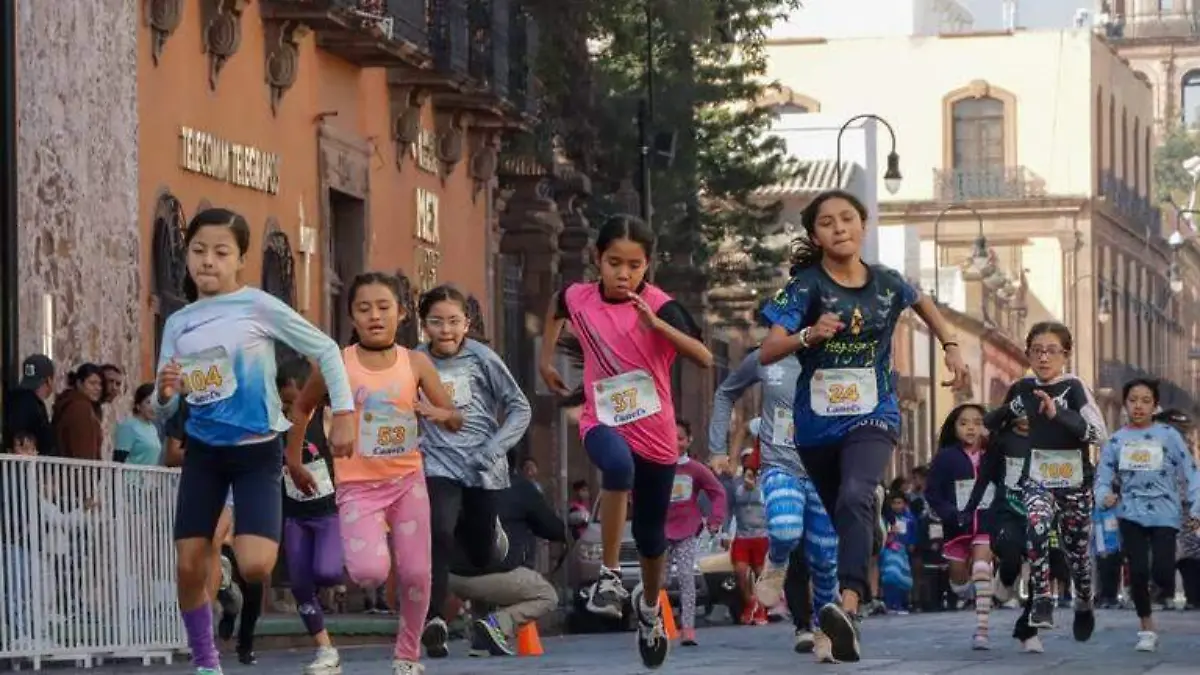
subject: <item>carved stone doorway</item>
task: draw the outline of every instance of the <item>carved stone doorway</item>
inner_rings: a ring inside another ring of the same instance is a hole
[[[369,201],[370,149],[366,140],[323,122],[318,127],[319,166],[321,206],[321,236],[324,253],[324,325],[334,338],[344,344],[351,334],[344,289],[354,277],[366,269],[370,236],[368,205]]]
[[[151,302],[154,315],[154,357],[157,362],[166,321],[169,316],[187,304],[184,291],[184,280],[186,276],[186,252],[184,242],[184,232],[186,221],[181,203],[174,195],[164,190],[157,199],[154,210],[152,253],[153,288]]]
[[[343,345],[348,341],[351,333],[351,324],[348,312],[349,298],[347,294],[351,280],[366,269],[366,205],[364,201],[331,189],[328,198],[330,209],[329,227],[331,272],[329,300],[333,315],[331,325],[333,337]]]

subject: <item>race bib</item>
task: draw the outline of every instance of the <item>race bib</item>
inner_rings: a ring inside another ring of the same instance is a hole
[[[795,447],[795,434],[794,417],[791,409],[782,406],[778,406],[774,409],[772,428],[772,442],[777,446],[790,448]]]
[[[601,423],[611,427],[617,427],[650,417],[661,411],[661,403],[652,377],[644,370],[636,370],[594,382],[593,389],[597,418]]]
[[[944,538],[942,523],[931,523],[929,526],[929,539],[932,541],[940,540]]]
[[[443,385],[456,408],[462,408],[467,406],[470,402],[472,398],[471,380],[469,372],[459,371],[441,374],[441,380]]]
[[[1106,531],[1114,532],[1119,530],[1119,523],[1117,518],[1113,517],[1108,517],[1103,519],[1103,529]]]
[[[964,479],[955,482],[955,486],[956,504],[959,511],[965,511],[975,484],[975,480]],[[994,484],[988,483],[977,508],[983,510],[990,507],[994,498],[995,488]]]
[[[418,446],[418,420],[414,414],[402,412],[394,409],[390,409],[384,413],[365,411],[361,414],[360,423],[359,450],[361,455],[374,458],[398,456],[416,450]]]
[[[671,502],[673,503],[689,501],[692,496],[694,487],[692,477],[688,475],[677,475],[674,480],[671,493]]]
[[[1070,488],[1082,486],[1083,478],[1083,468],[1082,455],[1079,450],[1053,450],[1035,449],[1031,452],[1029,478],[1047,488]]]
[[[1163,464],[1163,446],[1155,441],[1143,440],[1125,442],[1120,448],[1119,467],[1120,471],[1161,471]]]
[[[312,476],[316,485],[316,489],[312,495],[307,494],[300,490],[295,484],[286,468],[283,472],[283,476],[285,491],[289,498],[298,502],[305,502],[317,500],[334,494],[334,485],[325,461],[318,459],[304,465]]]
[[[893,526],[893,530],[897,535],[902,536],[907,535],[907,521],[900,519],[894,522]]]
[[[237,391],[238,383],[231,359],[223,346],[218,346],[178,359],[181,369],[181,382],[186,395],[186,400],[190,405],[201,406],[210,404],[230,398]]]
[[[1025,458],[1006,457],[1005,460],[1005,471],[1004,484],[1008,489],[1013,490],[1018,488],[1023,470],[1024,470]]]
[[[874,369],[868,368],[818,369],[811,379],[811,408],[818,416],[854,416],[870,413],[877,407],[878,395],[876,376]]]

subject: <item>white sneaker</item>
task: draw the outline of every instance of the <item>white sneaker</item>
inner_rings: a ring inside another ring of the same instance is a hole
[[[319,647],[315,659],[303,669],[302,675],[339,675],[343,672],[340,662],[340,656],[337,650],[332,647]]]
[[[396,660],[392,662],[392,675],[423,675],[425,671],[424,666],[416,662]]]
[[[1044,647],[1039,636],[1034,636],[1021,643],[1021,651],[1025,653],[1032,653],[1039,654],[1044,653]]]
[[[1013,598],[1015,590],[1011,587],[1005,586],[1001,581],[999,575],[996,575],[993,583],[993,597],[998,606],[1009,602]]]
[[[832,654],[832,644],[830,638],[819,630],[814,633],[813,652],[815,660],[820,663],[837,663]]]
[[[1138,639],[1134,649],[1139,652],[1156,652],[1158,644],[1158,637],[1156,633],[1152,631],[1140,631],[1137,633]]]
[[[618,573],[605,567],[601,567],[600,574],[597,580],[591,588],[586,609],[592,613],[617,619],[622,618],[624,604],[630,595],[624,587],[621,578]]]
[[[814,649],[814,633],[807,631],[798,629],[795,631],[794,646],[795,653],[811,653]]]
[[[768,607],[774,607],[780,603],[782,599],[787,569],[787,565],[778,566],[768,560],[755,584],[755,596],[762,605]]]

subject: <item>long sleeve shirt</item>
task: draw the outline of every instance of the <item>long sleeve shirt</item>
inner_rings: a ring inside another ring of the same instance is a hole
[[[667,514],[666,535],[669,541],[682,541],[698,534],[705,520],[698,503],[699,493],[704,493],[708,496],[711,506],[708,521],[710,527],[717,528],[724,524],[726,509],[726,492],[711,470],[702,463],[684,457],[677,466]]]
[[[1117,507],[1119,518],[1147,527],[1166,527],[1178,529],[1182,526],[1181,501],[1191,503],[1191,517],[1200,517],[1200,480],[1195,463],[1182,436],[1171,426],[1159,422],[1144,428],[1124,427],[1114,434],[1103,447],[1095,481],[1096,502],[1101,504],[1112,491],[1113,478],[1120,478],[1121,500]],[[1180,482],[1186,485],[1186,500],[1180,493]]]
[[[931,462],[926,482],[925,496],[929,506],[943,523],[943,529],[947,540],[969,532],[959,532],[959,513],[964,511],[978,474],[978,465],[982,460],[981,453],[969,454],[956,445],[942,448]],[[984,506],[990,506],[990,502]]]
[[[758,350],[752,350],[736,369],[730,373],[719,386],[714,396],[713,410],[709,430],[709,454],[720,456],[728,454],[728,441],[730,421],[735,403],[747,390],[757,384],[762,384],[762,401],[759,443],[762,466],[780,468],[801,477],[807,475],[796,449],[793,410],[796,386],[802,370],[799,359],[787,358],[777,363],[765,366],[760,363]]]
[[[459,431],[451,432],[438,425],[421,420],[422,445],[426,475],[454,480],[466,486],[495,490],[504,489],[510,485],[506,455],[524,436],[531,420],[530,404],[506,365],[490,348],[472,339],[466,339],[457,354],[445,357],[431,353],[425,344],[416,349],[429,353],[443,383],[463,417],[463,425]]]
[[[1029,456],[1029,438],[1008,428],[994,435],[980,464],[979,471],[968,502],[963,512],[972,512],[980,508],[986,508],[990,500],[992,510],[1003,509],[1022,515],[1025,511],[1018,487]],[[987,499],[988,491],[992,491],[992,499]]]

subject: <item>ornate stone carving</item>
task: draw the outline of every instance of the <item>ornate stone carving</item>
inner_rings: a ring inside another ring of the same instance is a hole
[[[264,25],[264,34],[266,46],[266,57],[265,69],[266,81],[270,88],[270,102],[273,115],[277,115],[283,96],[294,84],[297,78],[300,61],[298,46],[299,41],[311,32],[308,27],[294,21],[279,21],[265,20]]]
[[[390,94],[393,122],[392,134],[396,147],[396,167],[402,170],[406,159],[411,153],[413,144],[419,142],[421,131],[421,115],[424,104],[429,98],[429,92],[419,87],[401,86],[393,85]]]
[[[370,159],[370,150],[366,142],[339,131],[323,121],[319,126],[318,141],[319,151],[318,166],[323,187],[331,188],[357,198],[365,200],[369,192]]]
[[[443,181],[450,176],[463,158],[466,134],[470,121],[470,115],[460,110],[453,113],[441,113],[437,114],[438,124],[438,157],[443,165],[442,177]]]
[[[472,194],[473,200],[495,180],[497,171],[499,167],[499,155],[500,137],[497,132],[490,131],[482,134],[473,134],[476,146],[471,155],[469,166],[469,174],[475,184]]]
[[[211,89],[216,90],[218,77],[225,64],[239,49],[242,36],[241,23],[241,16],[249,0],[202,0],[202,49],[209,57],[209,83]]]
[[[421,331],[417,314],[417,304],[419,293],[413,286],[409,278],[402,269],[397,269],[396,274],[400,281],[401,305],[405,311],[405,315],[398,326],[396,339],[397,343],[408,348],[414,348],[419,344]]]
[[[180,24],[183,11],[183,0],[144,0],[144,19],[146,24],[151,30],[151,54],[153,63],[157,66],[167,41],[174,33]]]
[[[466,306],[466,317],[469,323],[469,337],[481,342],[490,342],[487,336],[486,327],[481,305],[477,298],[473,294],[468,296]]]

